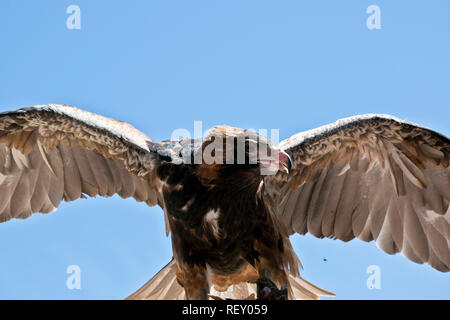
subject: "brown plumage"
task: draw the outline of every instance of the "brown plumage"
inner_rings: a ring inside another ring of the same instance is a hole
[[[333,295],[303,280],[299,275],[299,261],[289,242],[289,234],[308,232],[318,237],[329,237],[347,241],[356,237],[365,241],[375,240],[380,248],[390,254],[401,252],[409,259],[418,263],[427,263],[437,270],[448,271],[450,267],[450,171],[449,166],[450,140],[434,131],[384,115],[366,115],[341,120],[333,124],[295,135],[275,147],[268,139],[250,131],[224,126],[214,127],[205,139],[155,142],[128,124],[64,105],[44,105],[0,114],[0,222],[15,218],[26,218],[37,212],[47,213],[55,210],[62,199],[70,201],[87,196],[111,196],[132,197],[151,206],[158,204],[164,211],[167,231],[171,235],[174,259],[129,299],[201,299],[214,298],[315,299],[322,295]]]

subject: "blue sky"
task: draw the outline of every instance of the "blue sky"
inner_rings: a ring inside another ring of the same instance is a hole
[[[50,103],[70,104],[130,123],[156,140],[168,139],[175,128],[193,129],[193,120],[202,120],[204,130],[219,123],[245,128],[280,129],[280,139],[352,115],[367,113],[386,113],[428,126],[450,137],[450,4],[449,0],[419,1],[315,1],[213,0],[129,1],[1,0],[0,5],[0,112],[30,105]],[[107,199],[99,198],[63,203],[55,213],[47,215],[38,214],[24,221],[15,220],[0,225],[0,299],[121,299],[136,290],[171,259],[170,240],[165,237],[162,210],[117,197]],[[415,264],[400,255],[390,256],[378,249],[375,244],[354,240],[348,243],[297,235],[291,238],[304,267],[303,276],[310,281],[337,294],[339,299],[450,299],[450,275],[441,273],[428,266]],[[66,28],[67,6],[77,4],[81,10],[81,30],[70,30]],[[373,3],[381,8],[381,30],[368,30],[366,8]],[[378,290],[368,290],[366,268],[371,265],[380,266],[382,287]],[[77,264],[81,270],[81,289],[68,290],[66,268]]]

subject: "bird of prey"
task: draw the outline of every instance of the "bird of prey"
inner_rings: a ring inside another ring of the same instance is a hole
[[[201,139],[185,139],[156,142],[130,125],[70,106],[50,104],[0,113],[0,223],[15,218],[26,218],[37,212],[48,213],[56,210],[61,200],[70,201],[86,197],[119,195],[123,198],[132,197],[151,206],[158,205],[164,210],[167,232],[171,237],[174,259],[129,299],[207,299],[211,298],[314,299],[321,295],[332,295],[301,278],[299,274],[300,263],[289,241],[289,236],[296,233],[349,241],[356,238],[366,241],[376,241],[379,248],[389,254],[401,253],[415,263],[425,263],[442,272],[450,271],[450,167],[450,139],[432,130],[385,115],[364,115],[343,119],[329,125],[294,135],[276,146],[267,138],[253,131],[224,126],[215,126]]]

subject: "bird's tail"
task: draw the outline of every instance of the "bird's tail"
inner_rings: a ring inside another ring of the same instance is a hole
[[[320,299],[320,296],[334,297],[335,294],[320,288],[302,278],[303,277],[289,275],[289,284],[292,291],[291,295],[288,299],[297,300],[316,300]]]
[[[185,296],[184,288],[178,282],[176,278],[176,264],[174,259],[164,267],[151,279],[135,292],[126,298],[128,300],[183,300]],[[316,300],[323,296],[336,296],[332,293],[324,290],[312,284],[300,277],[295,277],[290,274],[289,279],[291,289],[289,299],[300,300]],[[242,284],[230,286],[226,292],[219,292],[212,288],[210,295],[212,299],[255,299],[256,295],[256,284],[248,283],[240,283]]]
[[[184,289],[178,282],[176,276],[176,264],[174,259],[173,259],[164,267],[152,278],[147,282],[139,289],[135,292],[129,296],[124,299],[128,300],[183,300],[185,297],[185,293]]]

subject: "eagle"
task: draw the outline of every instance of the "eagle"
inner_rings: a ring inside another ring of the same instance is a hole
[[[276,145],[263,135],[256,132],[223,125],[214,127],[203,137],[196,139],[188,137],[157,142],[127,123],[115,120],[66,105],[48,104],[0,113],[0,223],[16,218],[25,219],[38,212],[47,213],[55,211],[61,202],[96,196],[110,197],[116,194],[123,198],[131,197],[150,206],[160,205],[164,213],[167,234],[171,237],[174,258],[162,270],[127,299],[315,299],[333,294],[310,283],[299,275],[300,262],[289,241],[289,235],[310,233],[316,237],[349,241],[355,238],[368,242],[374,240],[379,248],[389,254],[401,253],[413,262],[425,263],[442,272],[448,272],[450,267],[450,140],[438,132],[388,115],[374,114],[354,116],[309,131],[298,133]]]

